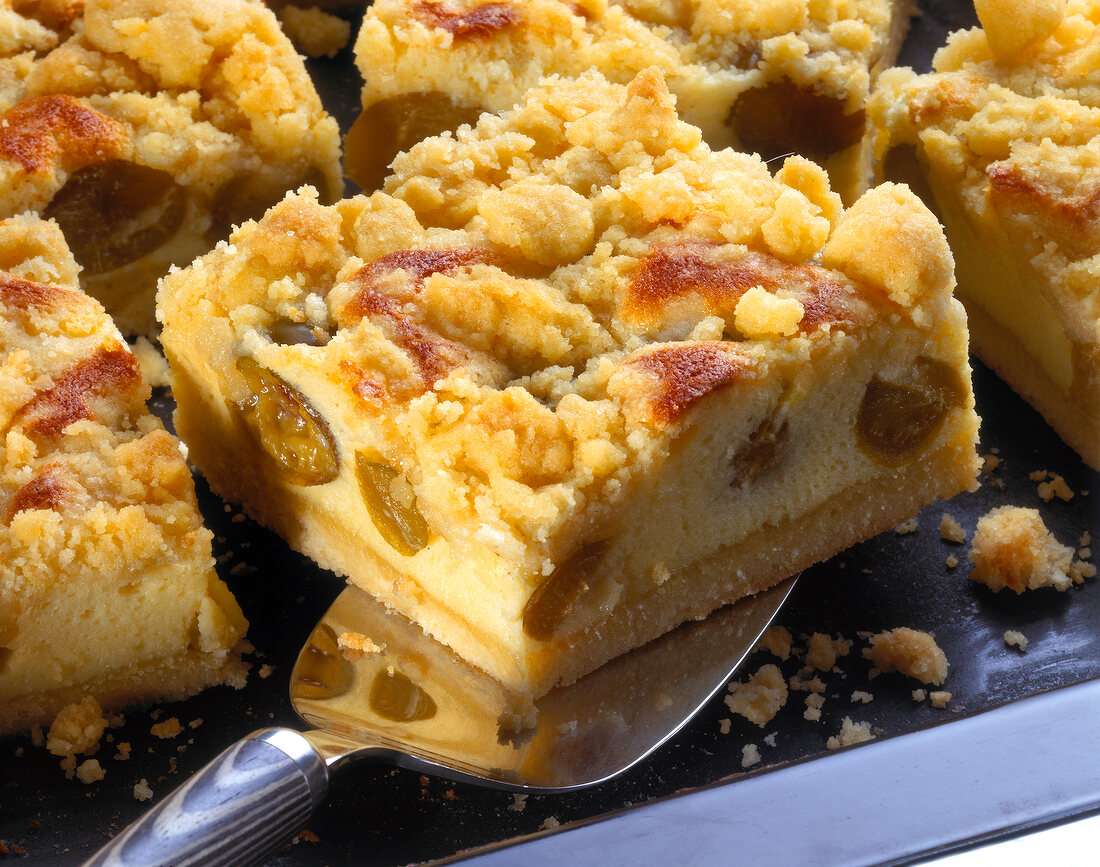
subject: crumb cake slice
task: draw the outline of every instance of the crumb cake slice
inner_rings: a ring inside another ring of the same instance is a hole
[[[321,207],[307,187],[188,267],[163,279],[158,297],[165,349],[172,364],[178,429],[212,486],[307,554],[396,608],[519,695],[536,696],[681,623],[767,586],[974,484],[978,465],[964,314],[952,295],[953,263],[937,220],[903,186],[883,185],[845,212],[819,166],[790,157],[774,176],[755,155],[709,149],[696,128],[680,120],[659,70],[649,68],[624,87],[592,74],[547,82],[511,113],[482,115],[477,127],[426,140],[398,158],[386,192]]]
[[[0,218],[32,211],[59,223],[80,266],[82,287],[102,302],[126,334],[149,334],[155,329],[155,281],[173,265],[184,265],[227,236],[232,225],[259,214],[302,183],[315,184],[330,201],[343,191],[338,126],[325,112],[302,62],[270,11],[250,0],[62,0],[49,3],[16,3],[0,0]]]
[[[90,694],[109,709],[164,699],[179,699],[216,684],[243,685],[247,667],[236,648],[248,625],[230,592],[215,574],[210,533],[201,524],[191,476],[178,443],[145,408],[149,390],[141,379],[136,362],[100,304],[77,289],[77,267],[56,225],[27,216],[0,221],[0,407],[4,436],[0,449],[0,734],[48,723],[61,708]]]
[[[957,263],[958,293],[967,308],[973,351],[1047,418],[1048,423],[1095,469],[1100,469],[1100,57],[1100,0],[987,0],[976,5],[984,29],[956,32],[936,55],[933,72],[920,76],[904,68],[884,74],[868,109],[875,128],[874,154],[878,179],[908,180],[940,214]]]
[[[479,112],[511,109],[528,89],[550,74],[574,77],[592,68],[621,84],[652,64],[662,68],[683,119],[699,128],[713,149],[731,146],[771,159],[797,153],[825,165],[838,192],[847,202],[864,181],[857,176],[865,123],[864,102],[878,73],[894,63],[916,5],[909,0],[695,0],[671,3],[666,0],[536,0],[520,3],[477,0],[378,0],[368,9],[356,42],[356,61],[365,81],[362,93],[364,111],[347,144],[348,174],[367,191],[380,188],[392,157],[424,137],[476,121]]]

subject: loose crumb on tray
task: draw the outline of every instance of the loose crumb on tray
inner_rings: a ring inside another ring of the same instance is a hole
[[[67,757],[78,753],[87,754],[94,752],[108,723],[97,700],[90,695],[78,702],[69,704],[59,711],[50,727],[45,743],[48,751],[56,756]]]
[[[761,727],[765,726],[786,703],[788,695],[787,685],[779,668],[773,664],[765,664],[746,682],[736,682],[729,685],[730,694],[723,699],[730,710],[743,716]]]
[[[790,631],[781,626],[772,626],[767,629],[758,642],[758,648],[766,650],[770,652],[781,660],[786,661],[790,656],[793,640]]]
[[[151,800],[153,796],[153,792],[145,778],[143,778],[133,787],[133,797],[137,800],[142,802]]]
[[[946,680],[949,664],[944,653],[931,634],[906,627],[901,627],[870,636],[870,646],[863,651],[865,657],[871,660],[877,670],[883,672],[896,671],[927,684],[940,685]]]
[[[1029,642],[1026,636],[1021,632],[1017,630],[1006,630],[1003,637],[1006,645],[1017,647],[1021,652],[1025,651]]]
[[[1010,505],[994,508],[980,518],[977,525],[969,558],[973,566],[969,577],[997,592],[1007,587],[1017,593],[1049,586],[1063,592],[1074,582],[1069,573],[1073,563],[1073,549],[1061,544],[1046,527],[1038,510]]]
[[[149,732],[160,739],[170,739],[176,737],[183,731],[183,727],[177,717],[172,717],[164,721],[152,725]]]
[[[829,737],[826,743],[826,748],[832,750],[872,740],[874,736],[871,731],[870,722],[854,722],[846,716],[842,722],[841,730],[838,735]]]
[[[741,768],[747,768],[759,763],[761,759],[757,745],[753,744],[745,744],[742,749],[742,753]]]
[[[940,536],[946,540],[954,543],[961,544],[966,541],[966,531],[962,526],[954,517],[947,513],[942,514],[939,528]]]

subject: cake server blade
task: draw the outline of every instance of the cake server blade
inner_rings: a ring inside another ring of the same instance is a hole
[[[785,602],[796,580],[791,580],[689,623],[609,663],[571,685],[555,689],[536,703],[534,716],[511,703],[501,686],[359,589],[350,586],[341,593],[311,633],[291,674],[290,693],[294,708],[311,729],[270,728],[259,730],[231,746],[88,860],[88,865],[245,865],[259,863],[299,830],[323,799],[331,772],[354,760],[376,760],[430,775],[521,793],[565,792],[598,784],[631,768],[675,734],[730,678]]]

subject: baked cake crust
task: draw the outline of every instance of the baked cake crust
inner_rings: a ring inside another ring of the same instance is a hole
[[[873,152],[878,179],[911,179],[941,214],[957,262],[959,295],[967,307],[973,348],[976,354],[1044,415],[1050,425],[1094,468],[1100,469],[1100,147],[1100,66],[1095,45],[1100,34],[1100,2],[1093,0],[1002,2],[989,0],[976,6],[985,28],[955,33],[934,58],[934,72],[919,76],[904,68],[885,73],[868,109],[875,131]]]
[[[574,77],[591,68],[623,85],[651,64],[662,69],[684,120],[699,127],[713,149],[732,146],[772,159],[794,152],[826,165],[835,188],[847,202],[862,188],[860,151],[864,124],[864,102],[879,72],[893,64],[916,6],[909,0],[856,0],[844,3],[797,0],[696,0],[679,4],[656,0],[535,0],[523,3],[468,0],[381,0],[370,5],[357,37],[356,59],[365,81],[362,94],[364,116],[348,138],[348,174],[368,191],[379,188],[391,158],[423,137],[475,121],[480,110],[507,111],[548,74]]]
[[[63,707],[92,693],[107,708],[185,697],[213,684],[243,685],[247,667],[236,648],[247,626],[239,607],[214,570],[210,536],[198,513],[192,478],[177,441],[144,406],[149,393],[134,358],[101,306],[76,287],[77,266],[56,225],[27,215],[0,222],[0,412],[4,432],[0,462],[0,734],[46,723]]]
[[[324,111],[303,64],[270,11],[249,0],[86,0],[12,6],[11,0],[0,0],[0,218],[32,211],[57,220],[83,269],[82,286],[104,304],[124,333],[151,333],[155,327],[154,304],[156,280],[173,265],[184,265],[228,235],[231,225],[260,214],[288,190],[308,181],[331,201],[343,191],[338,126]]]
[[[964,315],[952,294],[952,260],[937,221],[907,189],[886,184],[844,211],[823,170],[803,158],[790,157],[774,177],[759,157],[706,147],[698,129],[680,121],[660,71],[649,68],[624,87],[595,74],[549,81],[503,117],[484,114],[476,127],[425,141],[397,159],[385,192],[321,207],[306,187],[209,254],[163,280],[157,300],[177,403],[177,428],[213,488],[309,555],[398,609],[519,695],[538,695],[691,618],[760,589],[902,520],[935,498],[973,487],[978,465]]]

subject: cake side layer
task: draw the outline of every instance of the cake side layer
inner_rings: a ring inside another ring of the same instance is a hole
[[[239,646],[212,652],[205,652],[193,649],[80,680],[65,686],[14,696],[5,700],[0,709],[0,733],[24,731],[34,726],[47,726],[61,709],[90,695],[95,696],[105,710],[147,707],[158,702],[181,701],[209,688],[224,685],[239,689],[244,686],[250,665],[241,659]]]
[[[853,434],[869,383],[880,375],[885,381],[911,381],[916,360],[934,357],[965,366],[966,341],[958,339],[964,316],[956,303],[949,326],[932,340],[922,331],[900,337],[886,329],[817,366],[828,374],[801,384],[795,408],[775,414],[777,389],[760,382],[751,390],[732,388],[699,408],[676,451],[627,502],[613,527],[600,528],[606,540],[599,571],[585,576],[590,588],[552,642],[535,641],[517,628],[528,596],[521,584],[493,585],[493,559],[450,556],[399,571],[363,549],[362,538],[375,532],[366,520],[354,521],[355,499],[311,494],[312,489],[280,485],[258,460],[254,470],[240,471],[256,460],[255,448],[218,399],[205,394],[177,370],[175,391],[180,409],[181,434],[194,442],[192,453],[218,495],[238,503],[304,553],[415,620],[428,632],[517,692],[539,694],[680,623],[763,588],[839,552],[851,542],[891,528],[932,501],[974,487],[977,422],[968,399],[951,412],[918,460],[893,469],[869,458]],[[785,431],[775,445],[761,447],[761,419],[781,417],[772,428]],[[695,529],[706,531],[700,543],[685,542]]]

